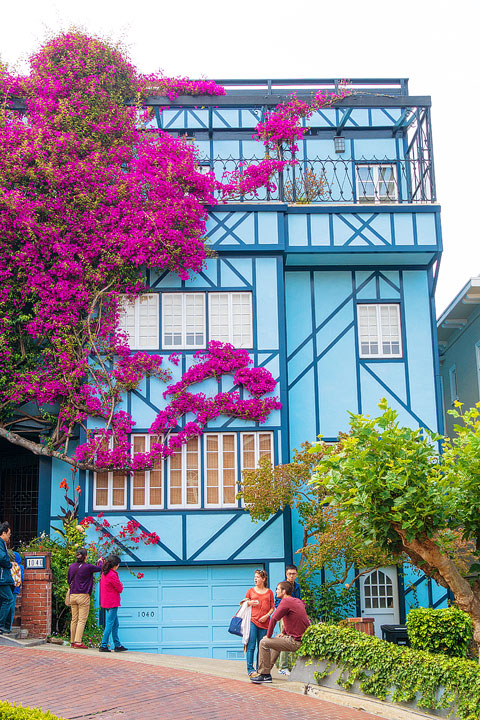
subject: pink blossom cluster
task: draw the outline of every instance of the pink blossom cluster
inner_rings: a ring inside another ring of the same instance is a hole
[[[133,426],[131,418],[127,413],[117,413],[114,424],[115,432],[111,429],[90,431],[87,441],[77,448],[76,456],[79,461],[92,462],[99,468],[120,467],[127,470],[139,470],[155,467],[162,457],[170,456],[189,440],[202,434],[208,422],[223,415],[261,423],[265,423],[271,412],[282,407],[277,397],[261,397],[274,391],[277,382],[266,368],[249,368],[252,362],[247,350],[236,348],[230,344],[211,340],[206,351],[198,351],[193,355],[197,361],[186,371],[178,382],[168,386],[163,397],[174,396],[168,406],[158,414],[148,432],[159,439],[151,444],[150,452],[140,453],[131,458],[129,437]],[[211,398],[201,392],[193,393],[187,390],[193,385],[214,377],[218,381],[226,374],[233,375],[233,382],[249,392],[252,397],[244,398],[236,391],[218,393]],[[187,422],[179,428],[179,420],[192,413],[195,419]]]
[[[328,93],[324,91],[317,91],[309,102],[299,99],[296,95],[292,95],[288,101],[278,105],[270,112],[266,113],[265,120],[258,123],[253,138],[263,141],[267,152],[267,157],[256,164],[242,165],[232,173],[225,172],[221,183],[217,183],[217,188],[223,201],[235,199],[252,194],[256,197],[259,189],[265,187],[273,193],[277,188],[272,178],[284,169],[286,165],[295,165],[299,162],[294,158],[285,161],[283,151],[285,146],[292,154],[298,151],[297,143],[309,129],[303,120],[307,121],[315,111],[322,107],[327,107],[342,99],[350,93],[344,83],[336,93]],[[270,158],[268,154],[273,151],[278,159]]]
[[[298,151],[297,143],[309,129],[306,125],[302,125],[300,121],[310,119],[314,112],[320,108],[330,106],[351,93],[343,83],[335,94],[320,90],[315,93],[310,102],[298,99],[295,94],[291,96],[289,101],[279,105],[272,111],[267,113],[264,122],[257,123],[256,132],[257,139],[262,139],[267,149],[275,149],[284,144],[293,152]]]
[[[154,75],[143,75],[144,89],[145,94],[149,96],[166,96],[172,101],[181,95],[200,96],[198,95],[219,96],[226,94],[224,87],[218,85],[212,80],[202,79],[198,80],[194,80],[184,77],[165,77],[162,73],[158,76]]]
[[[222,178],[222,182],[218,182],[217,186],[221,194],[222,200],[229,199],[235,199],[252,194],[257,198],[259,188],[265,188],[272,193],[276,191],[276,186],[272,179],[276,173],[282,170],[290,161],[277,160],[272,158],[266,158],[255,164],[248,165],[240,163],[238,168],[232,172],[224,171]]]

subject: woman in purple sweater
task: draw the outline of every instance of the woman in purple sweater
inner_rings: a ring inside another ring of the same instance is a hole
[[[76,562],[69,566],[67,579],[70,590],[70,596],[72,616],[70,631],[71,641],[71,647],[87,649],[82,641],[85,625],[88,617],[90,606],[90,600],[93,588],[93,574],[101,571],[103,563],[101,559],[98,565],[94,565],[86,562],[87,552],[86,548],[80,548],[76,554]]]

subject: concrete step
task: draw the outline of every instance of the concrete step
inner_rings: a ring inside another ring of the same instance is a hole
[[[37,638],[25,638],[20,639],[17,635],[12,633],[7,635],[3,634],[0,634],[0,646],[15,647],[31,647],[39,645],[45,644],[45,640]]]

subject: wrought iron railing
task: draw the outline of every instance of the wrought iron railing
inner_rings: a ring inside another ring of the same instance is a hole
[[[432,203],[436,201],[432,167],[424,156],[406,159],[376,158],[347,159],[332,157],[299,160],[298,164],[288,165],[271,179],[275,186],[275,191],[261,188],[254,193],[234,198],[234,202],[282,202],[303,204],[316,203],[351,203],[358,204],[407,203]],[[231,156],[227,158],[216,157],[213,161],[202,160],[203,168],[212,170],[218,180],[228,179],[230,173],[245,167],[250,164],[259,162],[259,157],[238,159]]]

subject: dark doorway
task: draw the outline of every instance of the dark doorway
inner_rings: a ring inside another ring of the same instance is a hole
[[[0,438],[0,521],[8,521],[12,528],[12,546],[16,547],[22,542],[27,542],[37,536],[38,532],[39,463],[39,458],[33,454]]]

